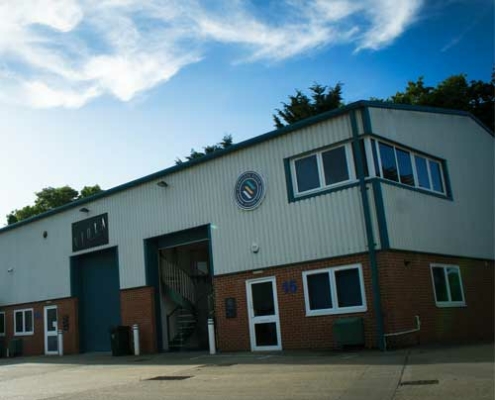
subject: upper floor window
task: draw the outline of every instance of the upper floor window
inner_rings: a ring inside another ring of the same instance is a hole
[[[406,185],[442,194],[446,194],[445,178],[441,162],[430,157],[393,145],[372,139],[370,141],[374,158],[374,164],[377,176]]]
[[[33,309],[26,309],[22,310],[14,310],[14,329],[15,335],[30,335],[34,333],[33,313]]]
[[[0,312],[0,336],[5,336],[6,331],[5,322],[5,314],[4,312]]]
[[[295,196],[310,193],[333,187],[342,184],[352,181],[356,179],[353,164],[353,157],[350,143],[318,151],[291,160],[291,167],[294,192]]]
[[[459,267],[454,265],[432,264],[431,269],[432,278],[436,304],[440,307],[449,307],[464,306],[465,304],[462,281]]]

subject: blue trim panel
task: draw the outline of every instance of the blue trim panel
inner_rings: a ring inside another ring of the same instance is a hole
[[[355,112],[351,111],[350,116],[353,135],[353,145],[355,153],[358,157],[357,168],[357,173],[359,181],[365,221],[366,234],[368,246],[368,251],[370,262],[372,283],[373,295],[373,302],[376,319],[376,326],[378,342],[378,346],[380,350],[384,350],[383,336],[384,332],[384,325],[382,311],[381,295],[380,288],[378,268],[376,255],[375,244],[372,221],[367,188],[364,173],[364,161],[359,142],[359,136]]]
[[[163,334],[161,314],[161,305],[159,281],[159,263],[158,246],[155,240],[148,239],[144,241],[145,263],[145,271],[146,285],[154,287],[155,319],[157,352],[163,352]]]
[[[361,110],[362,121],[364,134],[371,134],[372,132],[371,118],[370,114],[369,109],[370,108],[366,107]]]
[[[386,218],[385,208],[384,207],[382,190],[380,181],[376,179],[372,179],[372,184],[374,197],[374,201],[375,205],[379,231],[381,249],[386,250],[390,248],[388,229]]]
[[[208,226],[208,244],[209,258],[210,276],[213,277],[214,275],[214,271],[213,254],[212,235],[212,226],[210,223]]]
[[[369,107],[393,109],[456,115],[464,116],[471,118],[481,126],[492,136],[494,135],[489,129],[470,113],[463,111],[452,110],[439,108],[414,106],[361,100],[335,110],[332,110],[303,120],[277,130],[274,130],[231,146],[223,150],[212,153],[201,158],[170,167],[107,190],[86,198],[80,199],[57,208],[0,229],[0,234],[5,232],[30,223],[67,210],[75,208],[88,203],[155,180],[161,179],[171,174],[209,161],[250,147],[260,143],[280,137],[311,125],[343,115],[353,110]]]

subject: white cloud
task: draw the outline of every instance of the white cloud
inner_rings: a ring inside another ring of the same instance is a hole
[[[35,107],[63,107],[76,108],[101,95],[109,94],[123,101],[128,101],[138,94],[170,79],[186,65],[200,61],[204,57],[208,43],[220,43],[241,48],[241,62],[268,61],[279,61],[331,45],[350,44],[357,50],[369,49],[378,50],[390,44],[414,22],[422,6],[423,0],[290,0],[265,1],[263,10],[258,9],[260,3],[232,0],[98,0],[0,0],[0,66],[0,99],[29,105]]]

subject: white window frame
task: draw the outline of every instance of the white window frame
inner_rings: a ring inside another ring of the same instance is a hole
[[[34,312],[33,308],[28,308],[30,309],[24,309],[14,310],[13,314],[14,326],[14,336],[22,336],[33,335],[34,333]],[[25,316],[27,312],[31,312],[32,316],[32,330],[30,331],[26,331],[25,328]],[[23,330],[19,332],[17,330],[17,326],[16,317],[17,313],[22,313],[22,325]]]
[[[369,147],[372,149],[373,144],[370,139],[373,139],[378,160],[377,161],[379,170],[374,172],[381,178],[400,185],[442,195],[447,195],[447,190],[444,167],[443,163],[439,160],[421,153],[419,153],[405,147],[388,142],[385,140],[378,139],[375,137],[370,137],[366,138],[370,143]],[[394,149],[394,153],[398,177],[398,182],[384,177],[383,174],[382,162],[379,147],[380,143],[390,146]],[[413,171],[414,185],[408,185],[400,181],[400,166],[397,157],[396,149],[398,149],[409,153],[410,158]],[[418,156],[425,159],[430,185],[430,189],[419,186],[419,180],[417,175],[416,156]],[[438,164],[440,168],[440,178],[442,183],[443,191],[438,191],[433,189],[433,183],[431,178],[430,161]],[[367,157],[371,157],[371,163],[373,163],[373,152],[371,151]],[[375,170],[374,165],[372,170]]]
[[[430,272],[432,283],[432,287],[434,295],[435,302],[437,307],[441,308],[450,307],[464,307],[466,306],[463,283],[461,273],[459,266],[455,265],[434,263],[435,264],[430,264]],[[437,301],[437,295],[435,285],[433,270],[435,268],[442,268],[443,270],[446,285],[447,293],[449,300],[445,301]],[[460,287],[461,289],[462,301],[452,301],[451,299],[450,284],[448,280],[447,271],[448,268],[452,268],[456,269],[459,277]]]
[[[304,292],[306,316],[314,316],[331,315],[355,313],[366,312],[367,308],[366,295],[364,286],[364,282],[361,264],[354,264],[350,265],[347,265],[335,267],[330,267],[322,269],[304,271],[303,274],[302,272]],[[337,289],[335,277],[335,272],[350,269],[357,269],[359,275],[361,296],[363,305],[350,307],[339,307],[338,304]],[[310,310],[309,293],[307,281],[307,276],[315,274],[326,273],[328,273],[330,286],[332,304],[332,308],[314,310]]]
[[[301,197],[309,195],[351,183],[357,181],[354,165],[354,159],[352,149],[352,142],[342,143],[337,145],[324,148],[314,152],[308,153],[295,157],[290,160],[290,164],[292,183],[294,197]],[[325,179],[322,155],[322,153],[336,149],[344,146],[346,156],[346,160],[349,179],[336,183],[328,185],[325,184]],[[317,188],[300,192],[297,183],[296,167],[295,165],[296,161],[309,157],[316,155],[318,175],[319,176],[320,186]]]
[[[6,334],[6,313],[2,311],[0,311],[0,315],[3,315],[3,334],[0,330],[0,337],[4,337]]]

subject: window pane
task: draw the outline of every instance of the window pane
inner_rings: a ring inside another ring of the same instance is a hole
[[[377,151],[376,146],[376,141],[372,139],[371,142],[372,151],[373,155],[373,159],[376,173],[376,176],[380,176],[380,171],[379,167]]]
[[[274,322],[267,323],[255,324],[255,328],[256,346],[274,346],[278,345],[276,323]]]
[[[418,181],[419,186],[423,188],[430,189],[431,189],[426,160],[425,158],[419,156],[415,156],[416,169]]]
[[[338,303],[339,307],[348,307],[359,306],[363,305],[360,283],[359,270],[356,268],[352,269],[342,270],[335,272],[335,278],[336,282],[338,299]]]
[[[449,301],[447,291],[444,273],[444,269],[440,267],[434,267],[433,270],[434,284],[435,288],[436,298],[438,302],[442,302]]]
[[[49,336],[47,337],[48,351],[54,352],[58,351],[58,337],[56,336]]]
[[[441,175],[441,168],[439,163],[431,160],[429,160],[430,170],[432,182],[433,190],[440,192],[444,192]]]
[[[273,289],[272,282],[264,282],[262,283],[256,283],[251,285],[252,291],[252,296],[254,316],[258,316],[275,315],[275,308],[273,294]]]
[[[452,301],[463,301],[461,285],[460,279],[459,272],[456,268],[447,268],[447,275],[449,283],[450,292]]]
[[[33,315],[32,311],[27,311],[24,313],[25,317],[25,330],[26,332],[30,332],[33,331]]]
[[[5,314],[1,313],[0,314],[0,334],[5,334]]]
[[[295,161],[296,176],[298,192],[306,191],[320,187],[320,185],[316,154],[308,157],[301,159]]]
[[[307,281],[309,304],[311,310],[327,309],[332,308],[332,304],[330,288],[329,276],[327,272],[323,273],[320,273],[308,275],[306,277]]]
[[[339,147],[322,153],[323,164],[325,177],[325,181],[326,185],[329,185],[348,180],[349,179],[349,175],[347,167],[347,160],[345,151],[345,147]]]
[[[382,173],[384,178],[396,181],[398,181],[398,176],[396,163],[394,151],[394,147],[381,143],[379,145],[380,150],[380,154],[382,166]]]
[[[16,332],[23,332],[23,313],[21,312],[16,312],[15,315],[15,324]]]
[[[396,149],[397,159],[399,167],[400,178],[400,182],[407,185],[414,186],[414,178],[412,164],[410,154],[409,152],[398,149]]]

